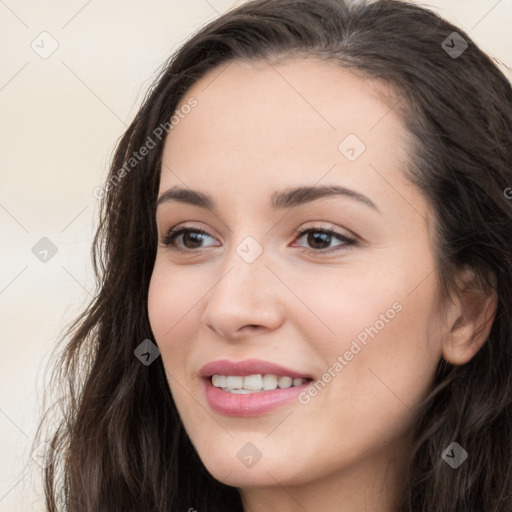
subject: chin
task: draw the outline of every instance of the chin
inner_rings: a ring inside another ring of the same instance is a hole
[[[227,485],[242,488],[273,487],[277,485],[300,485],[305,483],[311,478],[311,471],[301,471],[290,465],[283,464],[283,457],[279,456],[278,454],[267,460],[263,457],[251,466],[248,466],[241,462],[237,456],[232,457],[228,457],[224,454],[219,457],[200,457],[208,472],[217,480]]]
[[[242,488],[263,488],[277,486],[277,481],[281,484],[283,476],[276,472],[280,471],[275,467],[275,471],[264,466],[258,467],[248,468],[225,464],[206,466],[209,473],[217,480],[226,485]]]

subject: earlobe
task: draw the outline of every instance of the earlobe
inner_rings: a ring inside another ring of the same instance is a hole
[[[451,318],[452,322],[443,344],[443,356],[446,361],[454,365],[461,365],[469,362],[487,340],[491,330],[496,314],[498,298],[494,279],[492,287],[484,284],[477,280],[473,271],[465,269],[459,280],[461,284],[458,295],[451,307]]]

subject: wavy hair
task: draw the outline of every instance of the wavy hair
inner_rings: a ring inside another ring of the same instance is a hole
[[[242,512],[239,489],[222,484],[208,473],[187,436],[170,393],[161,358],[146,367],[134,355],[134,349],[152,334],[147,311],[148,289],[156,254],[157,241],[155,207],[159,184],[163,143],[159,143],[127,173],[119,172],[160,126],[166,126],[194,83],[212,69],[236,61],[264,60],[273,63],[291,56],[329,60],[365,78],[385,80],[397,95],[392,107],[400,116],[410,135],[408,177],[421,190],[430,205],[436,220],[433,230],[439,287],[444,299],[455,291],[455,270],[470,266],[484,287],[492,287],[498,294],[497,312],[487,341],[468,363],[455,366],[440,359],[432,388],[415,414],[414,441],[398,512],[510,512],[512,508],[512,175],[512,86],[494,61],[475,45],[469,35],[427,8],[396,0],[351,2],[340,0],[253,0],[231,10],[200,28],[169,58],[146,95],[140,109],[116,147],[101,207],[100,220],[92,251],[97,287],[95,297],[66,332],[52,371],[49,387],[60,390],[60,397],[43,415],[36,435],[48,441],[47,465],[43,478],[48,512],[163,512],[188,510]],[[469,459],[455,470],[443,461],[440,454],[455,440],[469,453]],[[447,49],[455,46],[453,31],[465,40],[467,48],[457,57]],[[49,425],[55,411],[59,421]]]

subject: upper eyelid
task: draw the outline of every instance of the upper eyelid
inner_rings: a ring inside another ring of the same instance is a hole
[[[355,238],[359,238],[354,234],[348,230],[330,226],[331,225],[324,225],[321,220],[316,222],[320,222],[320,224],[304,227],[298,228],[293,232],[294,236],[298,236],[301,232],[309,230],[315,230],[319,231],[326,230],[332,231],[341,235],[348,237]],[[177,224],[176,226],[169,229],[165,231],[163,237],[167,236],[172,233],[180,230],[185,229],[192,231],[196,231],[204,233],[211,237],[216,238],[215,236],[208,232],[208,230],[204,228],[197,226],[184,224],[186,225]]]
[[[322,221],[320,220],[314,221],[309,221],[305,224],[313,223],[311,224],[313,225],[303,226],[294,230],[294,234],[307,229],[325,229],[329,230],[346,232],[348,235],[346,236],[352,236],[356,237],[356,235],[346,228],[342,228],[335,226],[335,224],[328,221]],[[172,231],[176,231],[183,228],[194,230],[203,231],[212,236],[208,231],[209,228],[202,227],[198,225],[193,224],[189,224],[186,222],[195,222],[193,221],[184,221],[181,223],[179,223],[172,227],[164,230],[166,234],[170,233]],[[201,220],[196,222],[201,223]]]

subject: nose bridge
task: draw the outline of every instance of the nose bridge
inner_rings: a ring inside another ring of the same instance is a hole
[[[269,259],[261,244],[252,236],[247,236],[239,243],[232,247],[224,263],[219,277],[207,297],[207,303],[203,317],[204,322],[216,331],[226,337],[235,336],[238,330],[247,325],[256,326],[275,327],[279,322],[280,311],[277,294],[271,292],[273,274],[267,267]]]
[[[270,277],[271,273],[267,267],[268,260],[267,253],[259,243],[251,236],[244,238],[241,242],[231,248],[223,266],[222,274],[213,289],[210,298],[218,300],[225,298],[229,300],[236,299],[240,299],[246,303],[251,302],[258,302],[258,298],[261,294],[265,295],[265,290],[264,281]]]

